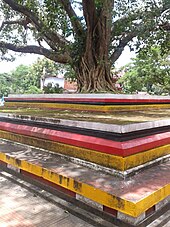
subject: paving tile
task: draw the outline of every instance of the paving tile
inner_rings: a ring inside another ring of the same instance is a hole
[[[69,213],[65,210],[58,206],[53,204],[42,198],[38,196],[26,189],[12,182],[1,175],[2,172],[0,172],[0,205],[1,203],[0,210],[0,227],[47,227],[45,226],[54,227],[58,226],[63,227],[92,227],[92,225],[85,221]],[[62,199],[58,199],[58,201]]]

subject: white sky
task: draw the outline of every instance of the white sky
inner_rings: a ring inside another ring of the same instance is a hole
[[[15,61],[14,62],[10,62],[2,61],[0,63],[0,73],[9,72],[13,70],[18,66],[22,64],[25,65],[30,65],[35,62],[38,57],[41,57],[38,55],[32,54],[28,54],[20,57],[17,57]],[[134,52],[130,52],[128,46],[124,51],[123,53],[116,63],[116,67],[120,67],[129,63],[131,58],[135,57],[135,53]]]
[[[13,70],[18,66],[22,64],[25,65],[30,65],[35,62],[38,57],[40,57],[40,56],[33,54],[27,54],[22,56],[16,57],[16,60],[12,62],[2,61],[0,63],[0,73],[9,72]]]

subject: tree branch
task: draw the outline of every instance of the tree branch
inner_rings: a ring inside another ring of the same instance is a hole
[[[26,30],[27,29],[33,30],[33,27],[28,26],[29,22],[30,24],[31,22],[27,17],[26,19],[13,21],[6,21],[2,22],[1,26],[0,27],[0,32],[5,26],[6,25],[13,25],[15,24],[23,26]],[[57,51],[57,49],[53,44],[53,42],[45,37],[43,37],[47,44],[55,51]],[[40,37],[38,40],[37,38],[37,41],[41,47],[41,44],[40,44],[42,40]]]
[[[70,1],[68,0],[60,0],[61,4],[62,4],[64,9],[69,17],[74,31],[78,36],[81,36],[83,32],[83,28],[81,23],[78,18],[74,10],[71,5]]]
[[[111,56],[110,59],[112,63],[116,61],[119,58],[123,51],[125,46],[138,34],[140,29],[142,25],[142,22],[138,24],[136,23],[135,25],[134,21],[143,18],[145,14],[146,19],[147,18],[149,18],[151,13],[150,11],[142,12],[144,11],[139,12],[137,11],[135,12],[129,16],[125,16],[121,18],[120,18],[114,22],[113,30],[112,31],[112,35],[113,39],[117,36],[121,35],[122,32],[123,35],[123,32],[125,33],[124,37],[120,40],[119,44],[114,51]],[[136,28],[133,29],[130,33],[126,35],[126,33],[127,32],[121,31],[121,33],[115,35],[114,32],[114,28],[117,32],[117,29],[115,29],[115,27],[118,28],[122,24],[128,24],[129,22],[135,26]],[[154,26],[156,25],[154,23],[150,29],[150,31],[156,31],[160,29],[164,29],[163,30],[168,32],[170,29],[170,25],[168,22],[164,22],[166,23],[157,24],[158,27]],[[159,14],[155,11],[152,8],[153,12],[152,13],[155,18],[156,16],[159,20],[160,14],[159,12]],[[162,14],[168,10],[170,10],[165,7],[163,7],[160,11]],[[158,7],[157,4],[156,6],[155,4],[154,6],[157,11]],[[144,31],[144,28],[143,29]]]
[[[0,27],[0,32],[4,27],[6,25],[13,25],[17,24],[23,26],[26,30],[28,28],[28,24],[32,22],[27,18],[24,18],[26,19],[11,21],[3,21]]]
[[[131,14],[127,16],[127,15],[120,18],[115,21],[112,28],[112,33],[114,33],[114,29],[115,27],[119,27],[121,24],[125,24],[129,22],[129,20],[132,24],[134,22],[132,21],[138,20],[144,17],[149,18],[150,16],[150,11],[141,11],[137,10],[139,11],[134,12]],[[152,14],[159,19],[160,22],[160,15],[163,15],[165,13],[169,11],[169,10],[168,6],[163,6],[160,10],[159,14],[156,12],[159,8],[156,3],[157,2],[153,1],[154,5],[154,8],[152,10]],[[168,30],[169,29],[168,22],[166,22],[167,26],[167,29],[164,30]],[[161,23],[160,26],[161,28]],[[155,8],[155,12],[154,10]],[[138,26],[140,26],[139,24]]]
[[[119,58],[123,51],[126,45],[131,41],[132,41],[132,39],[137,35],[135,34],[137,33],[133,32],[131,33],[130,33],[121,39],[119,44],[115,50],[110,57],[111,62],[113,63]]]
[[[87,27],[88,28],[92,28],[92,31],[96,23],[97,17],[96,8],[94,0],[82,0],[83,7],[83,11]]]
[[[12,51],[17,52],[24,53],[28,53],[42,55],[56,62],[66,64],[64,63],[69,63],[70,59],[71,60],[70,56],[66,53],[60,54],[56,52],[46,49],[46,48],[33,45],[23,46],[17,46],[13,44],[10,43],[0,42],[0,48],[5,48]]]
[[[160,23],[159,28],[165,30],[163,31],[168,31],[166,32],[170,31],[170,23],[166,22],[161,24]]]
[[[38,32],[39,32],[48,39],[52,42],[53,42],[53,45],[55,45],[57,44],[62,47],[69,43],[69,42],[60,35],[52,31],[51,31],[47,28],[45,26],[41,20],[37,16],[37,15],[26,7],[19,4],[12,0],[3,0],[3,2],[4,2],[10,6],[13,10],[22,14],[26,16],[32,23],[36,28]]]

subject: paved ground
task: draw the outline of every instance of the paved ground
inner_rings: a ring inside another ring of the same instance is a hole
[[[158,189],[162,191],[162,196],[166,196],[165,191],[166,193],[165,187],[169,188],[170,181],[170,177],[169,173],[170,169],[170,161],[163,163],[158,166],[154,166],[125,180],[112,175],[106,174],[98,170],[88,168],[71,162],[56,154],[40,149],[4,140],[0,140],[0,147],[1,161],[3,161],[3,154],[7,155],[7,163],[12,164],[15,158],[15,166],[35,175],[38,173],[45,179],[53,182],[55,177],[55,183],[72,191],[93,200],[94,196],[93,192],[95,191],[95,201],[102,205],[103,197],[105,197],[105,201],[109,206],[111,202],[114,209],[118,208],[127,213],[129,212],[129,207],[134,204],[140,201],[140,204],[143,204],[143,211],[147,210],[153,203],[148,205],[147,201],[154,192],[155,202],[159,201]],[[75,187],[73,181],[73,180],[81,185],[81,189]],[[137,203],[135,211],[141,213],[141,208]],[[120,206],[120,199],[122,202],[126,201],[127,206]],[[112,199],[112,196],[114,196],[119,199]],[[89,191],[93,197],[89,197]],[[34,165],[35,172],[31,166]],[[132,209],[132,213],[132,217],[134,212]],[[53,171],[54,175],[51,174]],[[10,162],[10,157],[12,157]]]
[[[101,227],[118,227],[112,223],[108,222],[100,217],[87,211],[75,206],[75,205],[68,202],[41,189],[10,174],[0,170],[0,227],[59,227],[94,227],[92,226]],[[157,219],[150,224],[143,226],[152,227],[170,227],[170,221],[168,221],[170,216],[170,209]],[[120,227],[127,226],[119,224]]]
[[[86,211],[82,212],[80,208],[76,207],[72,204],[65,201],[51,194],[40,189],[13,176],[12,175],[1,170],[0,175],[0,227],[59,227],[79,227],[106,226],[113,227],[116,226]],[[71,215],[71,209],[74,212]]]

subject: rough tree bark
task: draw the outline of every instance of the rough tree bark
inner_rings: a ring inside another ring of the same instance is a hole
[[[111,35],[111,12],[113,1],[111,0],[104,0],[102,3],[102,7],[97,10],[94,1],[88,0],[83,0],[83,10],[87,28],[84,52],[80,58],[78,63],[75,68],[77,74],[78,92],[92,92],[111,91],[115,91],[114,84],[111,77],[110,71],[111,67],[111,63],[108,58],[109,54],[109,47]]]

